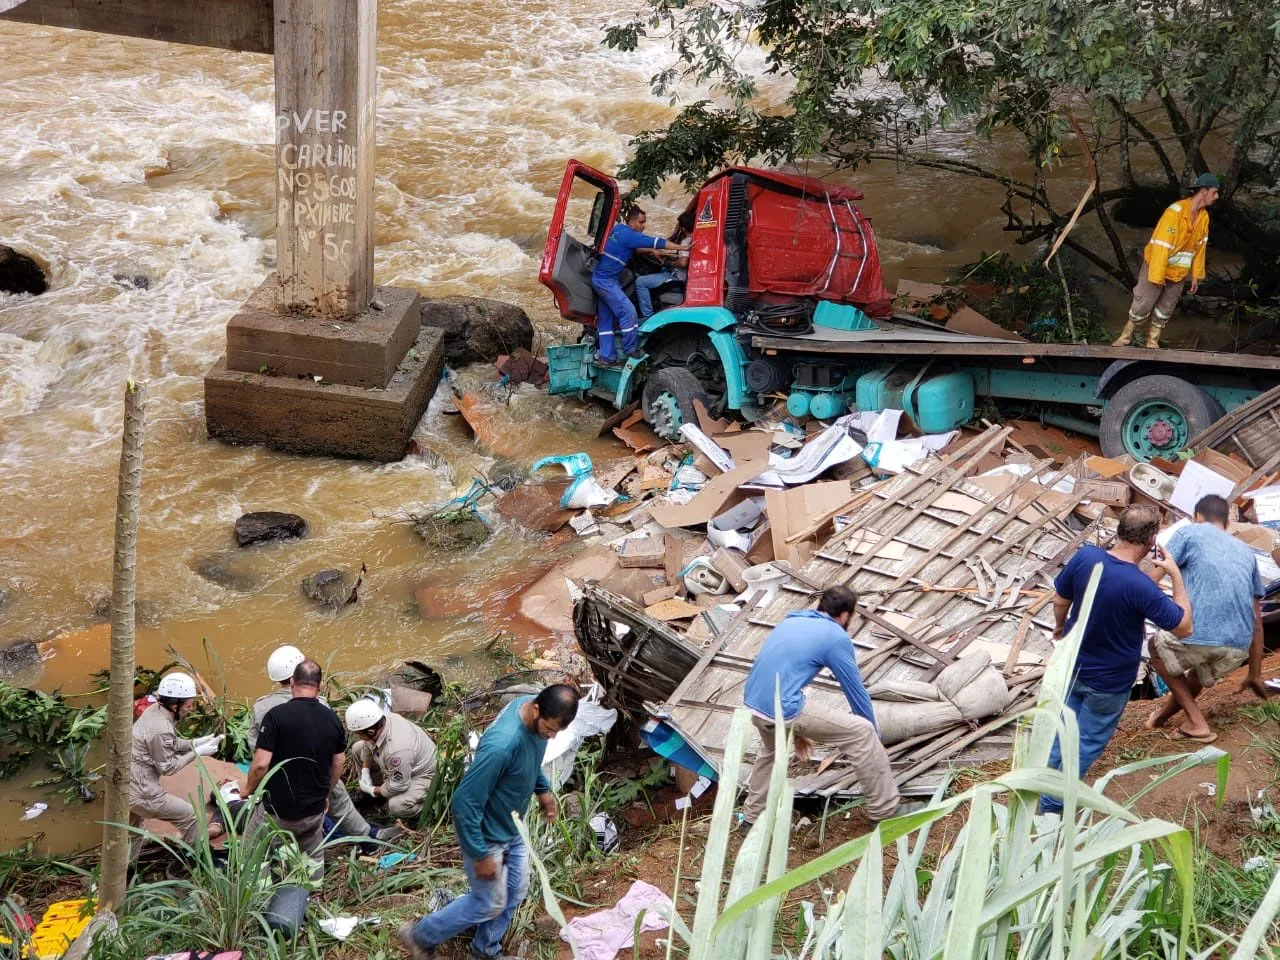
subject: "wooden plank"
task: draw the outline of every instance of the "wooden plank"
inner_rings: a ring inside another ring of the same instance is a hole
[[[197,4],[184,0],[25,0],[12,9],[0,14],[0,19],[50,27],[66,28],[122,36],[256,53],[272,53],[274,49],[273,0],[205,0]]]

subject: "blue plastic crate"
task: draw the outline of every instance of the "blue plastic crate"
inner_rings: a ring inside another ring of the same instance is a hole
[[[815,309],[813,320],[814,326],[847,331],[854,331],[876,329],[878,325],[862,311],[854,306],[837,304],[826,301],[820,301]]]
[[[585,342],[576,344],[568,344],[549,346],[547,350],[549,379],[548,393],[552,395],[573,394],[589,389],[593,386],[588,365],[591,358],[592,344]]]

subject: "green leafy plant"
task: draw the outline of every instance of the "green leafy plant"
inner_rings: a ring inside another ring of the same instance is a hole
[[[89,785],[96,777],[87,767],[88,751],[105,726],[106,707],[71,707],[60,694],[32,690],[0,681],[0,745],[6,754],[0,764],[0,778],[13,777],[39,755],[48,758],[56,776],[37,781],[36,786],[62,785],[69,798],[93,799],[93,792]]]
[[[312,879],[312,864],[299,852],[290,855],[291,840],[268,821],[261,829],[246,830],[236,824],[235,818],[207,775],[202,773],[205,789],[212,791],[227,831],[223,851],[214,851],[207,842],[187,843],[177,838],[157,836],[135,827],[132,832],[157,845],[188,869],[187,879],[140,882],[135,878],[122,905],[118,929],[96,936],[89,957],[93,960],[129,960],[187,949],[239,949],[255,960],[273,960],[320,955],[310,928],[303,928],[296,943],[286,944],[267,926],[267,908],[274,893],[284,883],[307,885]],[[327,842],[324,849],[332,855],[351,846],[344,840]],[[206,835],[208,825],[204,808],[197,808],[199,837]],[[254,796],[255,803],[261,799],[262,784]]]

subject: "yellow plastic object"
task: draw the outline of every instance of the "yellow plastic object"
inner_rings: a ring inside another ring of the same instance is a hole
[[[92,901],[84,899],[55,902],[47,910],[31,935],[30,943],[23,951],[23,957],[29,960],[56,960],[62,956],[91,920],[93,915]]]

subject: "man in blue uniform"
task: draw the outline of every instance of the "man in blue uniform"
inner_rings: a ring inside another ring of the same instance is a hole
[[[620,276],[637,249],[665,249],[669,244],[665,238],[649,236],[643,233],[647,220],[645,212],[638,207],[631,207],[625,222],[613,227],[591,279],[591,284],[597,298],[597,327],[599,342],[597,362],[612,366],[621,360],[615,345],[616,334],[622,337],[621,353],[626,356],[638,355],[638,320],[636,307],[621,287]],[[687,250],[689,243],[678,244],[678,249]]]

